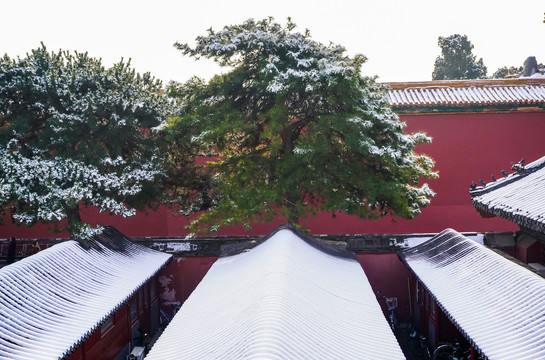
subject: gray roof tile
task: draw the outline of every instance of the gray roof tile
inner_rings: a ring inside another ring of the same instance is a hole
[[[545,279],[451,229],[447,229],[423,244],[398,252],[399,256],[423,283],[449,318],[488,359],[517,360],[545,359],[545,334],[543,330],[543,319],[545,319]]]
[[[335,256],[318,249],[289,229],[281,229],[261,244],[238,255],[221,258],[213,265],[196,289],[184,304],[149,353],[147,360],[180,359],[352,359],[362,360],[391,359],[404,359],[403,354],[382,312],[375,295],[359,263],[354,259]]]
[[[65,357],[78,347],[102,322],[122,305],[150,278],[170,259],[171,255],[164,254],[133,243],[127,238],[112,228],[107,228],[105,233],[86,249],[78,242],[71,240],[56,245],[13,264],[0,269],[0,358],[13,359],[56,359]]]
[[[415,83],[388,83],[391,87],[388,94],[389,103],[395,108],[457,107],[518,106],[545,106],[545,79],[517,79],[515,80],[473,80],[451,81],[434,81]]]

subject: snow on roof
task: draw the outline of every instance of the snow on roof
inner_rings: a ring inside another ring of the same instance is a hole
[[[406,248],[411,248],[419,245],[431,239],[433,236],[417,236],[413,237],[408,237],[404,239],[404,243],[400,246]],[[473,234],[465,234],[464,236],[480,244],[484,244],[484,234],[480,233],[475,233]]]
[[[417,107],[475,107],[498,106],[545,106],[545,79],[535,78],[527,78],[529,79],[473,80],[434,81],[414,83],[389,83],[390,89],[388,95],[389,102],[394,108]]]
[[[280,229],[267,240],[252,249],[234,256],[220,258],[211,268],[200,284],[183,305],[145,359],[281,359],[404,359],[403,354],[382,312],[375,295],[359,263],[353,258],[345,258],[326,253],[311,244],[310,240],[290,229]]]
[[[447,229],[422,245],[398,252],[399,256],[423,283],[449,318],[462,332],[488,359],[517,360],[545,359],[545,334],[543,330],[543,320],[545,316],[545,279],[451,229]]]
[[[545,233],[545,208],[543,205],[545,202],[545,156],[532,163],[525,166],[519,171],[503,178],[470,191],[472,198],[472,203],[475,208],[506,219],[516,223],[521,226],[531,229],[538,232]]]
[[[122,305],[150,278],[167,263],[171,256],[133,243],[123,235],[113,228],[106,228],[103,234],[96,237],[87,250],[78,242],[71,240],[56,245],[13,264],[0,269],[0,359],[60,359],[70,354],[106,319]]]

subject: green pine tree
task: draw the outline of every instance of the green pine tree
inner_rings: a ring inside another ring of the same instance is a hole
[[[109,68],[104,67],[100,60],[89,57],[87,53],[49,52],[43,45],[23,58],[12,59],[6,55],[0,59],[0,175],[0,208],[9,213],[14,221],[30,226],[38,222],[57,222],[67,218],[67,227],[73,237],[84,238],[101,231],[100,227],[94,229],[80,220],[80,205],[94,205],[102,211],[128,216],[158,198],[156,183],[165,177],[164,165],[166,157],[157,144],[155,128],[165,122],[169,107],[166,96],[160,93],[161,83],[148,74],[140,75],[130,68],[130,64],[122,61]]]
[[[432,75],[432,80],[478,79],[486,78],[487,69],[482,59],[476,60],[476,57],[472,54],[473,46],[466,35],[455,34],[447,37],[438,37],[438,43],[442,54],[435,59],[435,66]]]
[[[183,146],[190,144],[208,156],[209,163],[204,169],[209,172],[211,181],[207,194],[211,198],[210,209],[193,224],[194,228],[203,228],[262,220],[267,221],[278,215],[285,216],[291,223],[299,223],[299,217],[321,211],[358,215],[362,218],[376,218],[389,214],[411,219],[420,212],[420,208],[428,205],[433,193],[426,184],[419,185],[420,178],[437,176],[432,170],[433,162],[429,157],[414,153],[415,145],[431,141],[422,133],[410,135],[403,132],[404,125],[390,108],[386,99],[387,89],[361,74],[360,68],[366,59],[361,55],[349,57],[342,46],[331,44],[326,46],[311,39],[309,32],[295,32],[295,24],[289,21],[284,27],[269,18],[261,21],[249,20],[240,25],[228,26],[217,32],[210,29],[207,35],[198,37],[194,48],[186,44],[174,44],[183,54],[196,58],[210,58],[228,70],[207,82],[196,77],[184,84],[175,84],[168,91],[179,101],[179,115],[168,124],[173,139]]]

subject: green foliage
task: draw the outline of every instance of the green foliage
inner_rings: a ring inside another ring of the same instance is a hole
[[[29,226],[39,221],[47,222],[68,219],[68,228],[74,237],[87,237],[97,231],[82,223],[79,214],[79,204],[96,205],[100,210],[127,216],[134,214],[134,208],[142,208],[160,196],[154,182],[166,176],[163,167],[165,158],[157,144],[157,132],[153,129],[165,122],[169,107],[166,97],[160,93],[161,83],[147,74],[136,74],[129,64],[122,61],[107,69],[102,65],[100,60],[89,57],[87,53],[49,52],[43,45],[23,58],[12,59],[5,55],[0,61],[0,141],[2,153],[0,168],[0,207],[9,212],[14,220]]]
[[[455,34],[447,37],[438,37],[438,43],[442,54],[435,59],[435,66],[432,75],[433,80],[475,79],[479,79],[486,78],[487,69],[483,62],[482,58],[477,61],[475,56],[472,54],[473,46],[466,35]]]
[[[509,75],[511,70],[504,66],[505,67],[500,68],[495,71],[491,77],[494,79],[502,79]]]
[[[168,124],[168,130],[180,146],[190,145],[208,156],[209,164],[204,170],[209,172],[211,208],[193,224],[194,229],[216,228],[222,225],[242,223],[247,227],[251,219],[267,221],[278,215],[284,216],[296,224],[300,215],[312,214],[322,210],[358,215],[362,218],[376,218],[390,214],[412,219],[434,194],[425,184],[418,186],[421,177],[435,177],[431,158],[413,153],[415,145],[431,141],[423,134],[408,135],[403,132],[404,125],[392,111],[385,98],[387,89],[375,83],[374,79],[362,76],[360,69],[365,60],[365,56],[348,57],[343,47],[334,44],[326,45],[313,41],[308,31],[301,33],[294,31],[295,25],[290,21],[283,27],[270,18],[260,21],[249,20],[240,25],[227,26],[221,31],[208,30],[208,35],[197,38],[195,48],[185,44],[174,44],[183,54],[196,58],[210,58],[229,70],[207,82],[195,78],[184,84],[173,84],[168,93],[179,100],[179,115]]]

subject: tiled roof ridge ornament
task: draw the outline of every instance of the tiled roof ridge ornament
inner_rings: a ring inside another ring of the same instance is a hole
[[[512,165],[511,170],[515,171],[519,174],[524,174],[526,171],[524,164],[525,163],[525,159],[523,158],[517,163],[512,163]]]
[[[511,165],[511,170],[515,171],[516,173],[520,175],[524,175],[526,173],[525,162],[525,158],[522,158],[519,162],[515,163],[516,162],[511,162],[512,166]],[[470,185],[470,192],[476,190],[477,190],[478,184],[472,181]],[[481,178],[479,181],[481,185],[481,190],[485,188],[488,184]],[[504,170],[501,170],[501,172],[505,179],[506,178],[510,175]],[[498,181],[494,174],[492,174],[491,177],[494,184]]]
[[[523,68],[523,72],[522,76],[527,77],[529,77],[537,73],[539,73],[539,69],[537,61],[535,56],[530,56],[524,61]]]
[[[515,173],[508,174],[505,170],[501,170],[503,178],[498,180],[492,173],[491,177],[493,181],[489,183],[485,183],[483,179],[479,179],[480,186],[474,182],[471,182],[469,191],[472,196],[477,196],[492,190],[506,185],[520,178],[530,174],[540,169],[545,167],[545,162],[543,158],[529,164],[525,164],[525,158],[523,158],[518,162],[511,162],[511,169]]]

